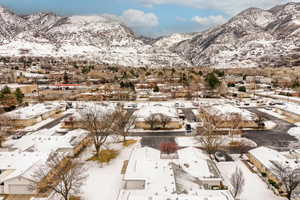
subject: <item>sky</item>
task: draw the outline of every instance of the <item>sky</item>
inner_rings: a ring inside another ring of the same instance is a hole
[[[137,33],[142,35],[156,37],[176,33],[198,32],[224,23],[232,17],[245,9],[252,7],[267,9],[277,5],[289,2],[300,2],[300,0],[0,0],[0,5],[5,6],[20,14],[27,14],[35,12],[54,12],[59,15],[69,16],[70,15],[105,15],[119,20],[131,28]]]

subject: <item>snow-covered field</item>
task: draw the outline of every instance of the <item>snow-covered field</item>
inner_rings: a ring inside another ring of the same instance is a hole
[[[223,177],[228,185],[230,185],[230,181],[229,181],[231,176],[234,172],[236,168],[237,167],[241,169],[243,173],[245,180],[245,184],[244,189],[239,197],[240,200],[282,200],[286,199],[275,195],[272,190],[268,189],[268,188],[267,184],[262,181],[257,174],[251,172],[247,167],[242,161],[238,160],[239,161],[229,162],[223,162],[217,163],[217,165]]]

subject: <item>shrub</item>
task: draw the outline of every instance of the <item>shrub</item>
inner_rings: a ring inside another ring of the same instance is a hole
[[[110,161],[118,156],[119,152],[115,150],[111,149],[104,149],[106,150],[101,150],[98,156],[97,154],[88,159],[88,161],[97,161],[101,163],[109,163]]]
[[[240,146],[241,144],[241,142],[237,141],[232,141],[228,144],[231,146]]]
[[[110,161],[118,156],[118,151],[111,149],[112,150],[108,149],[107,149],[105,150],[101,150],[99,156],[100,156],[99,161],[102,163],[109,163]]]
[[[260,174],[264,177],[266,177],[268,175],[264,172],[263,172]]]
[[[164,142],[166,143],[161,143],[160,145],[160,149],[162,153],[170,154],[175,153],[178,149],[178,147],[176,143],[172,142]]]
[[[80,200],[81,198],[76,196],[72,196],[68,199],[71,200]]]
[[[235,84],[233,83],[228,83],[227,86],[230,87],[235,87]]]
[[[136,143],[138,141],[134,140],[127,140],[123,142],[123,146],[127,147],[131,145],[132,144]]]
[[[279,188],[278,184],[274,181],[270,179],[268,179],[269,184],[270,184],[277,189]]]
[[[246,92],[246,87],[244,86],[240,86],[238,89],[239,92]]]

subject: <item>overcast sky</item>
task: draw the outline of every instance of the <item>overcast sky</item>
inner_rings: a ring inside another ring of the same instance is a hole
[[[277,5],[289,2],[300,2],[300,0],[0,0],[0,4],[10,8],[18,13],[24,14],[43,11],[54,12],[60,15],[99,15],[106,14],[117,18],[121,20],[128,26],[138,33],[150,36],[157,36],[164,35],[176,32],[191,32],[200,31],[216,25],[224,23],[234,15],[249,7],[270,8]]]

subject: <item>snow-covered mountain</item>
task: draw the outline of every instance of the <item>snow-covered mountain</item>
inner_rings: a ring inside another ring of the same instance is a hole
[[[250,67],[263,66],[281,66],[285,65],[296,66],[300,66],[300,3],[290,3],[281,6],[277,6],[269,10],[265,10],[256,8],[250,8],[242,12],[224,24],[204,32],[188,40],[175,44],[172,48],[173,51],[189,60],[193,65],[198,66],[231,67],[246,66]]]
[[[115,64],[126,66],[151,66],[155,67],[174,66],[201,66],[224,67],[236,67],[277,66],[288,65],[293,66],[300,65],[300,3],[290,3],[267,10],[255,8],[250,8],[237,15],[224,24],[199,33],[181,34],[174,34],[154,39],[138,36],[130,29],[115,19],[104,16],[76,16],[64,17],[51,13],[37,13],[29,15],[18,15],[6,8],[0,6],[0,56],[45,56],[95,60],[102,63]]]
[[[42,56],[65,57],[95,60],[102,63],[117,64],[125,66],[189,66],[189,62],[172,52],[166,48],[162,49],[148,44],[134,34],[133,31],[119,22],[103,16],[78,16],[64,17],[58,16],[53,13],[39,13],[23,16],[18,16],[6,8],[0,6],[0,56]]]

